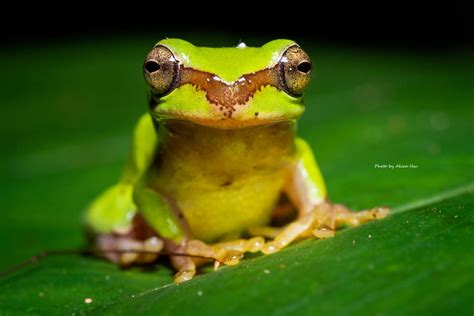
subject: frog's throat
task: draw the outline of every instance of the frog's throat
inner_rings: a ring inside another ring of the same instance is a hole
[[[218,110],[225,116],[231,118],[233,113],[237,110],[237,105],[245,105],[253,96],[257,91],[266,86],[271,86],[280,91],[282,87],[279,69],[279,65],[261,70],[256,72],[243,75],[237,80],[233,82],[226,82],[216,75],[208,72],[201,71],[180,65],[180,76],[177,83],[177,87],[190,84],[199,90],[204,91],[206,97],[210,104],[215,105]]]

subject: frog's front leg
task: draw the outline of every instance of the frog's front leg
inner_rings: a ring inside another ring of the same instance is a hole
[[[175,275],[175,282],[178,283],[192,279],[196,273],[196,263],[194,258],[190,256],[186,248],[188,237],[183,228],[184,225],[180,222],[176,215],[176,210],[172,210],[172,205],[165,198],[152,188],[147,185],[147,177],[145,174],[134,187],[133,198],[141,214],[149,226],[157,232],[157,234],[165,240],[165,244],[164,248],[167,254],[178,254],[170,256],[171,262],[174,268],[178,271]]]
[[[358,212],[354,212],[342,205],[332,203],[327,200],[324,182],[310,147],[303,139],[296,139],[296,146],[298,160],[291,169],[289,178],[285,186],[284,190],[299,212],[296,220],[288,225],[278,233],[276,237],[262,248],[262,252],[267,254],[278,251],[297,239],[312,236],[320,238],[332,237],[336,228],[343,225],[356,226],[362,223],[387,216],[390,211],[386,208],[379,207]]]

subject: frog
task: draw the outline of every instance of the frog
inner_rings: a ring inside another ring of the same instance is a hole
[[[390,213],[387,207],[375,207],[356,212],[329,199],[323,177],[310,145],[297,135],[297,122],[305,110],[303,96],[314,69],[310,56],[294,41],[283,39],[273,40],[259,47],[250,47],[242,43],[234,47],[213,48],[196,46],[182,39],[167,38],[158,42],[147,55],[143,64],[143,74],[148,90],[148,110],[138,120],[133,133],[131,148],[125,167],[118,181],[95,198],[86,209],[85,222],[91,240],[107,259],[122,266],[154,262],[160,254],[169,254],[171,264],[176,271],[174,281],[178,283],[192,279],[200,265],[213,262],[216,269],[222,265],[237,265],[246,253],[274,254],[296,241],[311,238],[321,239],[334,236],[337,228],[357,225],[385,217]]]

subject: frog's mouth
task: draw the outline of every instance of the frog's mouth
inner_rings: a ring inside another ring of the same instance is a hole
[[[166,126],[171,122],[174,123],[180,121],[180,122],[194,124],[206,127],[214,128],[219,129],[238,129],[252,127],[275,124],[277,123],[288,122],[288,123],[296,121],[296,118],[280,118],[270,119],[248,120],[240,120],[231,118],[220,120],[215,120],[202,118],[178,117],[160,117],[157,121]]]
[[[241,131],[253,131],[257,133],[270,129],[276,132],[283,132],[294,131],[296,127],[296,122],[292,120],[269,122],[265,124],[241,126],[232,128],[228,126],[224,127],[205,125],[187,120],[170,119],[163,122],[162,126],[164,127],[163,131],[165,131],[171,135],[189,138],[195,137],[195,134],[204,131],[206,131],[215,135],[215,133],[222,135],[231,135],[233,132],[238,133]],[[250,135],[256,135],[254,132]]]
[[[261,125],[265,125],[279,122],[294,121],[301,116],[304,111],[304,107],[299,100],[289,100],[283,95],[273,95],[274,91],[269,88],[265,88],[245,105],[236,105],[232,115],[223,115],[218,108],[213,105],[206,102],[199,102],[198,96],[193,100],[197,102],[188,108],[182,109],[186,105],[178,102],[182,100],[170,100],[155,107],[150,112],[155,121],[165,125],[170,121],[176,121],[189,122],[204,126],[222,129],[235,129]],[[268,100],[268,93],[273,99]],[[271,103],[276,101],[275,106]],[[189,103],[187,100],[183,102]]]

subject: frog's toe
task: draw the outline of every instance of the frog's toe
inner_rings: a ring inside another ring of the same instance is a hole
[[[390,213],[389,208],[385,207],[376,207],[371,209],[359,211],[353,211],[344,206],[345,205],[336,204],[332,206],[335,214],[335,223],[336,227],[344,225],[353,226],[357,226],[366,222],[374,220],[381,219],[387,217]]]
[[[176,283],[180,283],[191,280],[195,275],[196,274],[196,270],[191,269],[187,269],[185,270],[181,270],[177,272],[174,276],[174,282]]]
[[[246,245],[247,247],[245,250],[249,252],[254,253],[260,251],[261,249],[265,244],[265,239],[262,237],[254,237],[248,240]]]
[[[163,240],[156,237],[150,237],[143,242],[143,251],[146,252],[142,254],[140,260],[141,263],[146,263],[155,261],[160,253],[164,246],[164,244]]]
[[[287,246],[291,241],[289,236],[287,235],[282,234],[273,240],[268,242],[262,247],[261,252],[264,254],[271,254],[279,251]]]
[[[222,253],[216,257],[216,260],[226,265],[234,265],[238,264],[243,257],[244,253],[240,251],[234,250],[230,250],[224,249],[223,251],[219,251],[217,252]]]
[[[143,241],[124,236],[118,236],[111,234],[101,235],[97,237],[97,246],[102,255],[109,260],[122,266],[128,266],[137,263],[148,263],[156,260],[160,252],[163,248],[163,241],[156,237],[151,237]]]
[[[272,241],[268,242],[262,247],[261,251],[265,254],[270,254],[278,251],[285,247],[295,240],[304,236],[306,232],[312,228],[317,223],[316,216],[316,212],[309,212],[301,216],[297,219],[285,227]]]
[[[335,230],[330,228],[326,226],[320,226],[315,228],[311,231],[313,235],[317,238],[322,239],[333,237],[335,234]]]
[[[266,254],[270,254],[278,251],[284,247],[283,245],[279,245],[278,243],[274,241],[269,241],[271,242],[266,243],[264,247],[261,249],[262,253]]]
[[[387,207],[377,207],[371,210],[374,219],[379,219],[387,217],[390,213],[390,209]]]

